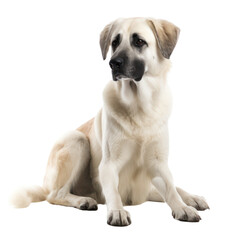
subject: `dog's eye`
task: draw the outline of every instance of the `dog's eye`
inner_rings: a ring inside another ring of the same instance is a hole
[[[140,48],[141,47],[147,43],[145,41],[141,39],[137,39],[135,42],[135,46]]]
[[[112,47],[116,48],[118,46],[119,42],[117,39],[112,42]]]
[[[112,42],[112,47],[115,52],[115,49],[119,46],[120,42],[120,34],[118,34]]]

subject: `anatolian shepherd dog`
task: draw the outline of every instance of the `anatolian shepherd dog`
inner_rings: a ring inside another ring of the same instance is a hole
[[[43,186],[30,189],[23,190],[14,199],[15,207],[26,207],[32,202],[47,200],[50,203],[78,208],[82,210],[97,210],[97,204],[107,204],[107,223],[114,226],[128,226],[131,222],[130,215],[122,206],[127,205],[134,205],[149,201],[166,202],[171,209],[174,218],[181,221],[197,222],[201,219],[196,210],[204,210],[209,208],[204,198],[190,194],[174,185],[172,176],[168,166],[168,120],[171,110],[171,97],[166,78],[167,73],[170,67],[170,56],[177,42],[180,29],[168,21],[148,18],[132,18],[128,19],[119,19],[107,25],[100,34],[100,43],[103,59],[105,59],[110,45],[112,49],[112,55],[109,63],[111,68],[113,81],[108,83],[103,93],[104,106],[94,118],[68,134],[58,141],[52,149],[49,159]]]

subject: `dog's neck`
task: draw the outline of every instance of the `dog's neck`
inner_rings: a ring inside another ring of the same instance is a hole
[[[127,105],[132,104],[135,102],[136,102],[136,98],[138,97],[138,88],[137,83],[130,79],[123,79],[117,82],[117,89],[118,93],[121,97],[122,102]]]
[[[160,76],[158,77],[145,76],[142,80],[138,82],[131,80],[123,79],[117,82],[111,81],[106,87],[103,94],[104,98],[104,103],[108,106],[107,109],[111,109],[111,114],[113,114],[115,118],[134,118],[139,115],[144,122],[144,115],[148,119],[155,115],[160,117],[161,111],[165,109],[165,105],[171,104],[171,99],[167,99],[169,95],[169,90],[165,79]],[[163,115],[167,116],[170,114],[165,114]]]
[[[140,110],[144,112],[146,112],[151,108],[155,108],[159,103],[161,96],[161,95],[164,90],[166,83],[166,79],[162,79],[154,78],[148,76],[144,76],[142,80],[138,82],[131,80],[122,80],[117,83],[117,90],[119,97],[120,95],[120,100],[127,108],[131,108]]]

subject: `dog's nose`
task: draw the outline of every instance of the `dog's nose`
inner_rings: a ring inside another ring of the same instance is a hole
[[[114,58],[116,59],[111,59],[109,63],[109,64],[112,70],[113,69],[119,69],[123,64],[123,59],[121,58]]]

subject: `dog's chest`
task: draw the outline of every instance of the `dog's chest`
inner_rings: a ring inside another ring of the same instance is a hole
[[[149,194],[151,181],[148,171],[150,165],[152,160],[152,156],[154,156],[154,147],[150,147],[155,143],[151,141],[138,141],[126,140],[126,146],[128,146],[123,152],[125,163],[120,172],[119,177],[119,192],[121,196],[122,200],[125,205],[129,205],[133,204],[133,205],[142,203],[146,200]]]
[[[131,116],[118,114],[115,118],[115,124],[119,126],[119,129],[122,129],[123,133],[129,136],[135,138],[140,140],[138,141],[145,141],[147,137],[148,138],[158,134],[161,130],[162,126],[166,125],[167,119],[164,115],[160,110],[156,110],[154,111],[151,107],[145,114],[141,111],[140,111]]]

